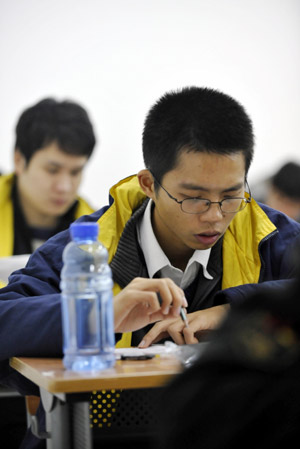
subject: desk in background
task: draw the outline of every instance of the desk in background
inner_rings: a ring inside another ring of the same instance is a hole
[[[65,370],[61,359],[23,358],[12,358],[10,362],[11,366],[24,376],[40,387],[41,398],[46,414],[46,427],[47,449],[89,449],[93,447],[91,430],[90,426],[89,409],[90,394],[93,390],[132,389],[137,389],[161,387],[182,370],[182,366],[176,357],[157,357],[148,360],[130,361],[117,361],[114,368],[94,373],[77,373]]]
[[[9,275],[16,270],[23,268],[26,264],[30,256],[29,254],[24,254],[26,255],[20,255],[5,257],[0,257],[0,286],[3,286],[7,284]]]

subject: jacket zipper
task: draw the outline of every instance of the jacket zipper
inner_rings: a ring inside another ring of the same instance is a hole
[[[265,242],[271,238],[279,232],[277,228],[276,230],[273,231],[268,235],[261,240],[258,246],[258,250],[261,262],[261,269],[259,278],[258,282],[261,282],[261,277],[262,279],[265,269],[265,263],[262,258],[261,253],[261,245]]]

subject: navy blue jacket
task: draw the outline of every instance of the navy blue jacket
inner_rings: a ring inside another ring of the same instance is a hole
[[[15,272],[10,276],[8,285],[0,290],[0,382],[15,388],[23,394],[30,394],[37,393],[37,389],[30,383],[9,368],[8,359],[13,356],[44,357],[62,357],[62,338],[60,292],[60,273],[62,266],[62,251],[70,239],[68,231],[63,231],[50,239],[31,256],[25,268]],[[260,279],[261,284],[246,284],[220,291],[217,295],[222,296],[221,302],[238,303],[251,294],[257,289],[268,288],[275,285],[279,288],[284,288],[287,279],[293,278],[293,269],[290,258],[290,251],[294,241],[300,234],[300,224],[290,219],[285,215],[266,206],[260,205],[277,228],[278,232],[263,241],[260,248],[260,256],[262,264]],[[81,217],[78,221],[97,221],[107,207],[92,214]]]
[[[70,240],[68,231],[63,231],[50,239],[31,256],[25,268],[15,272],[10,276],[8,285],[0,290],[0,382],[17,390],[23,394],[39,394],[38,388],[19,374],[9,366],[9,358],[14,356],[41,357],[62,357],[62,330],[60,296],[60,273],[62,266],[62,253],[65,246]],[[221,303],[227,302],[233,305],[243,301],[248,295],[256,290],[273,287],[284,288],[288,279],[292,279],[293,273],[290,251],[295,241],[300,235],[300,224],[290,219],[286,216],[264,205],[260,205],[269,218],[278,230],[262,241],[259,247],[259,253],[261,261],[259,284],[247,284],[221,291],[217,294]],[[98,221],[109,205],[92,214],[82,217],[77,221]],[[24,447],[36,447],[30,444]]]

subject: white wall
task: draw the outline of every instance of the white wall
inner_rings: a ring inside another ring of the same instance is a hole
[[[54,96],[59,99],[69,98],[81,103],[89,112],[95,127],[98,139],[96,152],[88,166],[81,192],[96,207],[107,202],[107,189],[116,181],[143,168],[141,149],[141,137],[144,118],[150,106],[166,91],[189,85],[207,86],[220,89],[236,98],[246,107],[254,122],[256,137],[256,155],[250,174],[250,182],[269,174],[289,158],[300,160],[299,136],[300,98],[300,0],[0,0],[0,168],[4,171],[11,171],[15,123],[21,111],[28,106],[46,96]]]

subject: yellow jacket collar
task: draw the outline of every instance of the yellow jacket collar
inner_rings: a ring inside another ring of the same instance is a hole
[[[244,210],[236,214],[229,227],[225,233],[223,243],[223,268],[222,289],[234,286],[250,283],[257,283],[259,279],[261,264],[259,253],[259,245],[261,241],[277,229],[269,218],[256,202],[253,198]]]
[[[14,178],[14,174],[0,176],[0,257],[6,257],[11,255],[13,251],[13,207],[11,197],[11,192]]]
[[[13,255],[14,233],[14,218],[12,196],[12,190],[14,179],[14,173],[6,175],[0,176],[0,257],[7,257]],[[75,215],[76,219],[83,215],[92,214],[94,210],[85,200],[77,196],[78,204],[76,208]]]
[[[104,246],[109,249],[109,262],[111,261],[116,251],[121,235],[126,224],[130,218],[134,210],[138,208],[147,197],[140,187],[137,176],[133,175],[122,180],[110,189],[110,194],[114,201],[107,211],[100,217],[99,221],[100,232],[99,237]]]

